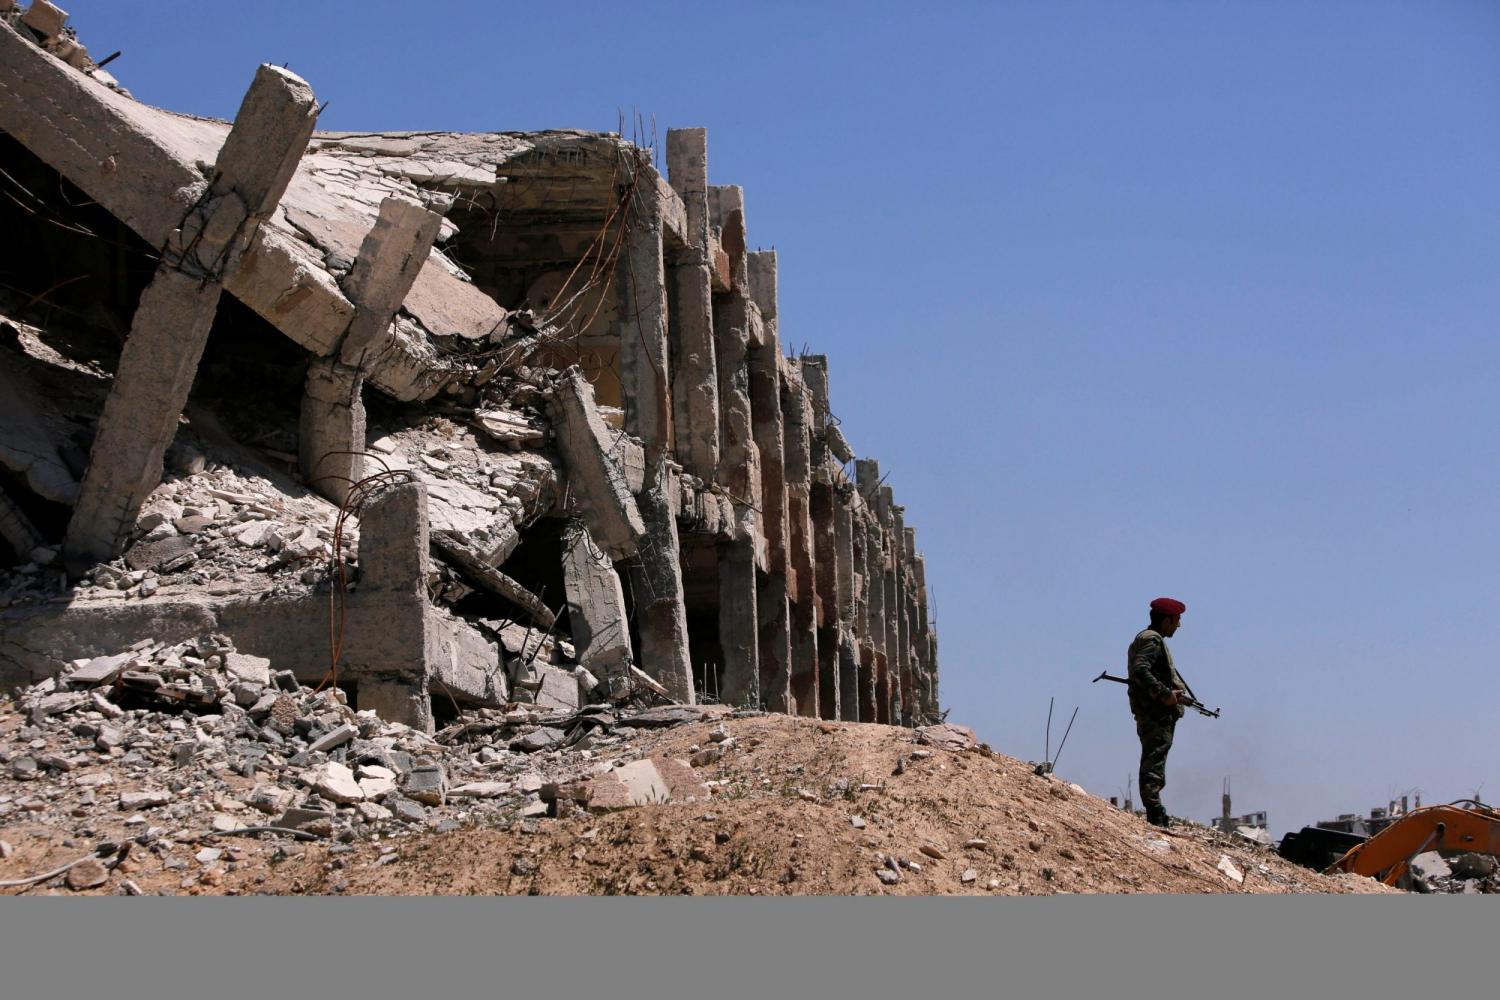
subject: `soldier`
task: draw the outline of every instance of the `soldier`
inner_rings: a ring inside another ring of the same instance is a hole
[[[1160,827],[1169,827],[1170,821],[1161,801],[1161,792],[1166,783],[1165,768],[1177,721],[1186,712],[1183,703],[1189,698],[1184,684],[1176,672],[1165,640],[1178,630],[1186,605],[1178,600],[1162,597],[1150,603],[1150,626],[1135,637],[1128,650],[1129,699],[1141,744],[1139,787],[1148,822]]]

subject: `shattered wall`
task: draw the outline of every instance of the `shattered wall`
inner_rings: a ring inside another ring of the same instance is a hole
[[[593,699],[707,701],[825,718],[913,725],[939,716],[936,645],[915,534],[874,459],[856,458],[831,407],[829,358],[786,355],[779,329],[776,253],[748,249],[745,192],[709,183],[705,130],[669,130],[662,178],[649,151],[610,133],[327,133],[314,131],[319,106],[306,80],[261,66],[233,123],[184,116],[140,104],[107,75],[42,0],[26,10],[0,3],[0,357],[0,680],[27,683],[151,639],[174,644],[215,632],[307,682],[335,682],[361,705],[428,730],[449,707],[526,701],[565,708]]]

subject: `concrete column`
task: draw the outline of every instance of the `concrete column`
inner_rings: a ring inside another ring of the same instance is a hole
[[[787,483],[788,598],[790,602],[792,658],[791,679],[797,714],[818,716],[818,664],[810,493],[811,479],[809,425],[811,414],[807,391],[798,378],[787,378],[783,385],[782,402],[785,427],[785,472]]]
[[[364,504],[359,513],[359,584],[349,608],[351,640],[344,650],[344,658],[356,679],[356,695],[361,709],[373,708],[384,718],[430,733],[433,728],[429,685],[430,677],[426,585],[430,561],[430,533],[427,488],[418,482],[382,488]]]
[[[738,185],[709,186],[708,199],[711,223],[720,230],[720,245],[730,261],[731,284],[734,289],[744,292],[748,290],[747,247],[744,190]]]
[[[748,364],[750,318],[748,300],[739,292],[733,292],[716,302],[714,323],[718,362],[721,422],[719,460],[715,478],[741,506],[753,505],[761,489],[760,461],[753,435],[750,375]]]
[[[760,456],[761,489],[760,494],[761,522],[765,543],[765,564],[768,572],[785,576],[787,571],[786,522],[787,501],[784,456],[785,440],[781,398],[780,352],[775,251],[758,251],[748,255],[748,270],[753,298],[762,315],[765,331],[765,345],[749,350],[749,386],[754,440]]]
[[[913,663],[913,674],[918,686],[918,707],[923,716],[933,714],[934,710],[931,695],[932,662],[930,649],[927,641],[928,631],[925,615],[925,580],[921,557],[917,554],[915,529],[908,526],[905,530],[905,542],[908,561],[908,614]]]
[[[864,499],[870,513],[867,540],[867,556],[868,624],[871,642],[874,648],[874,676],[872,685],[875,698],[876,721],[887,724],[892,722],[890,711],[892,694],[890,688],[889,668],[894,642],[890,634],[887,563],[888,559],[887,541],[880,510],[880,470],[878,461],[871,459],[857,459],[855,464],[858,492]]]
[[[293,73],[270,66],[260,66],[216,161],[213,181],[168,240],[156,272],[140,299],[104,408],[65,543],[66,555],[75,563],[104,561],[118,555],[146,498],[161,480],[164,453],[174,436],[215,316],[225,272],[261,221],[275,209],[310,139],[318,110],[311,88]]]
[[[364,477],[364,453],[366,445],[366,414],[362,399],[363,378],[359,370],[344,365],[334,358],[317,358],[309,362],[301,404],[299,428],[299,466],[303,477],[313,490],[336,504],[342,504],[352,486]]]
[[[840,717],[842,692],[838,652],[841,633],[838,596],[839,586],[838,574],[839,566],[835,525],[835,497],[832,485],[814,483],[811,490],[810,511],[814,557],[814,597],[817,633],[819,693],[819,710],[821,717],[832,720]]]
[[[366,234],[352,269],[341,285],[356,310],[340,348],[329,358],[314,360],[309,366],[301,413],[299,440],[299,466],[314,490],[335,503],[343,503],[351,486],[364,477],[365,413],[361,397],[365,370],[387,347],[393,316],[401,306],[426,261],[441,224],[441,217],[413,202],[387,197],[382,203],[374,227]]]
[[[639,663],[644,672],[663,686],[674,700],[687,705],[695,702],[677,527],[671,500],[678,487],[663,452],[656,461],[648,463],[643,487],[637,499],[646,532],[641,541],[638,556],[630,570],[635,613],[640,635]]]
[[[791,690],[791,666],[792,660],[788,597],[785,577],[779,573],[766,573],[757,576],[758,644],[763,705],[769,711],[791,714],[796,710]]]
[[[643,161],[636,164],[640,188],[631,200],[631,216],[619,267],[620,309],[620,361],[626,430],[643,442],[649,467],[670,453],[671,405],[665,297],[665,272],[662,243],[663,223],[649,165]]]
[[[669,320],[673,377],[674,419],[677,457],[689,473],[711,482],[719,461],[719,383],[715,340],[709,252],[710,223],[708,204],[706,132],[705,128],[667,130],[667,157],[670,184],[682,199],[686,210],[688,249],[681,260],[673,261],[669,269],[673,292]]]
[[[846,721],[859,721],[858,655],[856,645],[856,618],[854,577],[855,569],[853,532],[852,487],[844,483],[835,489],[834,504],[834,558],[837,564],[836,585],[835,625],[838,637],[839,707],[838,717]]]
[[[865,722],[879,722],[877,685],[879,666],[877,660],[879,645],[873,625],[876,605],[875,584],[877,577],[875,547],[875,532],[867,514],[863,512],[855,525],[859,547],[858,555],[860,578],[857,596],[857,622],[859,646],[859,677],[858,682],[859,720]]]
[[[612,696],[623,695],[631,686],[632,655],[628,623],[620,580],[610,558],[592,539],[584,523],[580,519],[569,525],[564,534],[563,568],[569,622],[579,662],[602,682],[607,683]]]
[[[904,509],[888,501],[892,516],[892,529],[891,534],[894,551],[895,609],[899,671],[904,724],[912,726],[916,710],[912,665],[907,590],[908,554],[906,550],[906,535],[904,525]]]
[[[723,670],[721,678],[722,700],[727,705],[758,707],[762,704],[758,634],[759,624],[754,541],[747,538],[720,542],[717,547],[719,582],[719,635],[723,658]]]

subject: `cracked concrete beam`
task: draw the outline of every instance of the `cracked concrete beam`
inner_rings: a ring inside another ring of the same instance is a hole
[[[102,561],[118,555],[143,503],[161,479],[163,454],[175,435],[216,312],[228,257],[252,234],[264,216],[274,208],[310,138],[318,110],[311,87],[293,73],[268,65],[260,66],[217,160],[212,185],[167,238],[155,276],[142,294],[106,402],[65,543],[67,557],[78,562]]]
[[[550,398],[549,409],[556,434],[556,444],[563,457],[569,492],[577,495],[573,505],[581,512],[592,536],[613,560],[622,560],[634,554],[646,532],[646,526],[615,453],[616,436],[605,423],[594,402],[593,390],[578,368],[572,367],[557,380]]]
[[[484,562],[482,558],[453,537],[443,532],[431,532],[431,544],[445,560],[469,583],[509,601],[525,611],[538,626],[549,630],[556,622],[556,616],[540,599],[515,580]]]
[[[23,38],[11,26],[0,19],[0,130],[5,130],[154,246],[160,246],[208,184],[189,156],[181,155],[156,137],[150,117],[141,113],[142,106],[81,74]]]
[[[10,25],[0,22],[0,127],[152,245],[162,247],[209,184],[198,164],[212,164],[225,140],[222,123],[188,118],[143,105],[80,73],[18,35]],[[249,243],[235,252],[222,287],[295,342],[321,357],[333,353],[356,312],[314,248],[273,222],[259,226]],[[507,313],[472,285],[424,266],[407,304],[415,318],[437,333],[473,337],[492,331]],[[425,331],[414,327],[392,339],[371,363],[370,382],[400,401],[422,401],[442,390],[456,370],[427,345]]]

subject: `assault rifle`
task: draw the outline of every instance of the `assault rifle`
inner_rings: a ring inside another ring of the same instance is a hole
[[[1210,710],[1200,702],[1187,684],[1183,681],[1187,696],[1185,700],[1179,693],[1178,704],[1193,708],[1206,717],[1220,718],[1220,712],[1217,708]],[[1128,685],[1129,681],[1127,677],[1122,677],[1105,672],[1102,673],[1092,681],[1096,683],[1100,680],[1107,680]]]

